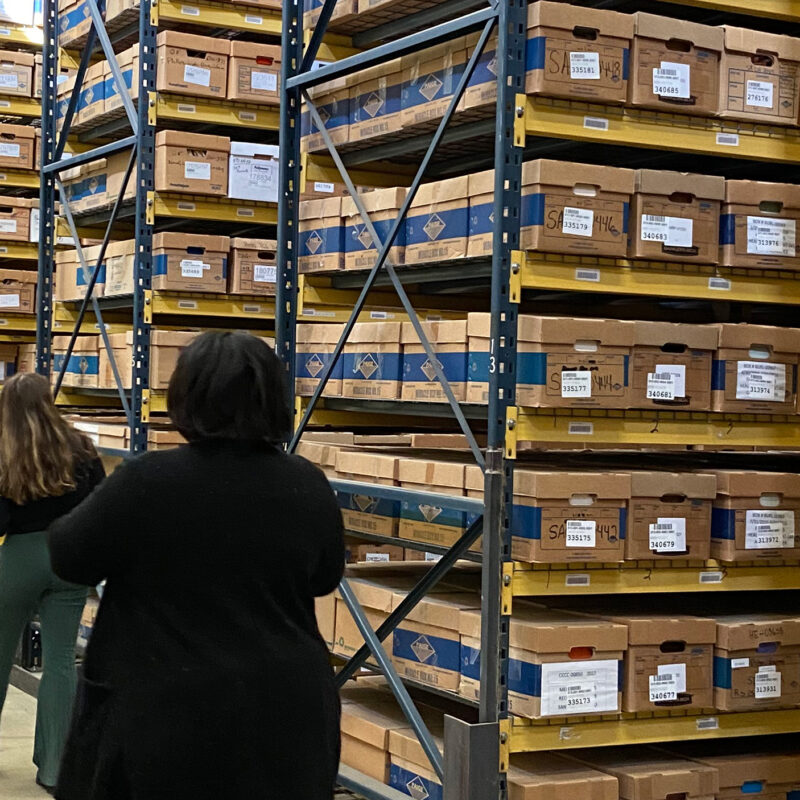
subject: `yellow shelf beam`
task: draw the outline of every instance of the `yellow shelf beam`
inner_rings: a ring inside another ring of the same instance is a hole
[[[741,0],[664,0],[672,3],[699,7],[739,14],[758,16],[796,22],[800,22],[800,4],[795,0],[758,0],[752,3],[746,3]]]
[[[553,749],[558,750],[586,747],[643,744],[672,741],[721,739],[726,738],[800,732],[800,710],[787,710],[712,714],[705,716],[673,716],[669,712],[644,718],[586,720],[582,721],[559,720],[554,722],[526,724],[516,718],[511,735],[511,753],[519,753]]]
[[[0,333],[6,334],[10,331],[36,332],[36,316],[32,314],[28,315],[11,315],[8,314],[0,316]]]
[[[165,94],[158,94],[156,104],[156,120],[183,121],[210,124],[278,131],[280,119],[278,106],[238,103],[231,101],[220,101],[191,97],[181,97]]]
[[[4,47],[8,45],[13,45],[19,48],[26,48],[34,50],[41,50],[43,43],[43,32],[41,28],[20,26],[6,23],[0,23],[0,47]]]
[[[0,95],[0,116],[5,117],[14,116],[34,118],[39,118],[41,115],[41,103],[40,99],[29,98],[25,97],[16,97]]]
[[[38,261],[38,243],[19,242],[15,242],[4,240],[0,240],[0,259],[28,260],[33,261]]]
[[[159,193],[150,193],[147,204],[155,217],[167,217],[230,222],[247,222],[255,224],[272,225],[277,224],[277,205],[233,200],[226,198],[207,198]]]
[[[281,10],[213,2],[190,0],[178,2],[171,0],[158,0],[156,23],[163,21],[183,25],[197,25],[271,35],[280,36],[282,29],[282,17]]]
[[[14,187],[34,189],[38,189],[40,184],[40,176],[38,171],[28,170],[21,170],[5,169],[0,171],[0,187]]]
[[[265,297],[261,298],[240,297],[229,295],[213,295],[207,294],[187,295],[159,292],[153,292],[153,314],[158,315],[192,316],[207,317],[233,317],[243,319],[256,319],[273,320],[275,316],[275,303],[274,298]]]

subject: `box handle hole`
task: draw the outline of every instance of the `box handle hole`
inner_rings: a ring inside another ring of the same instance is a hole
[[[742,784],[741,789],[742,794],[753,794],[762,793],[764,786],[764,782],[760,781],[747,781]]]
[[[664,494],[660,499],[661,503],[672,504],[677,504],[685,502],[688,498],[682,494]]]
[[[772,654],[776,653],[778,649],[779,643],[774,641],[772,642],[765,642],[759,643],[756,649],[757,653],[762,654]]]
[[[579,340],[575,342],[573,347],[576,352],[597,352],[599,345],[599,341],[595,340]]]
[[[684,353],[688,350],[687,345],[675,342],[671,342],[664,344],[661,348],[662,352],[669,353],[674,353],[679,354]]]
[[[594,655],[595,649],[592,647],[572,647],[569,652],[569,656],[570,660],[585,660],[589,659]]]
[[[692,48],[692,44],[691,41],[674,38],[667,40],[666,45],[667,49],[677,52],[690,52]]]
[[[572,494],[569,499],[569,504],[572,506],[592,506],[595,502],[596,496],[589,494]]]
[[[660,644],[660,651],[663,653],[675,653],[684,652],[686,648],[686,642],[679,640],[668,640]]]
[[[271,66],[274,64],[274,58],[266,56],[256,56],[256,62],[258,65]]]
[[[774,64],[775,60],[774,56],[763,52],[759,51],[751,57],[751,62],[755,65],[759,66],[772,67]]]
[[[573,29],[573,35],[575,38],[594,41],[598,38],[599,30],[585,26],[575,26]]]
[[[759,211],[768,214],[779,214],[783,209],[783,203],[779,201],[761,201],[759,204]]]
[[[757,359],[764,360],[770,358],[771,352],[771,345],[752,344],[748,351],[748,354],[751,359]]]

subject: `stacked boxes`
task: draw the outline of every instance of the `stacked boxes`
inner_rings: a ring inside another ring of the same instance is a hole
[[[227,286],[228,257],[230,249],[230,238],[223,236],[210,236],[167,232],[154,234],[152,242],[153,270],[152,287],[164,291],[190,291],[212,293],[225,293]]]
[[[356,323],[344,348],[343,359],[342,396],[363,399],[399,399],[402,376],[402,359],[400,339],[401,324],[398,322]]]
[[[161,131],[156,134],[155,172],[154,177],[156,191],[189,193],[226,197],[228,192],[228,171],[231,148],[230,138],[174,131]]]
[[[34,302],[35,298],[37,279],[37,273],[33,271],[21,270],[8,270],[0,269],[0,307],[4,312],[32,314],[36,313]]]
[[[99,362],[98,336],[78,336],[67,364],[62,385],[66,387],[93,388],[98,388]],[[53,340],[52,348],[53,356],[53,377],[59,374],[63,367],[70,339],[70,336],[55,336]]]
[[[456,259],[466,257],[469,226],[469,178],[464,176],[421,185],[410,207],[406,221],[405,262],[407,265]]]
[[[357,74],[357,80],[350,88],[349,100],[350,112],[349,139],[352,143],[399,131],[402,124],[401,114],[402,74],[400,58]]]
[[[313,395],[325,369],[329,364],[336,345],[343,331],[343,325],[306,324],[298,324],[296,331],[296,392],[303,397]],[[342,396],[343,359],[339,358],[323,392],[324,396]]]
[[[139,88],[138,84],[139,62],[139,47],[138,42],[118,55],[118,63],[124,84],[129,93],[134,104],[138,99]],[[104,114],[123,107],[123,99],[107,61],[105,65],[104,74],[105,78],[104,91]]]
[[[228,78],[228,63],[231,45],[227,39],[206,37],[172,31],[161,31],[157,38],[157,90],[164,92],[222,99],[226,97]]]
[[[350,197],[344,197],[341,202],[344,244],[344,270],[367,270],[372,268],[377,260],[378,250],[367,226],[364,222],[354,200]],[[406,190],[402,188],[376,189],[362,194],[360,199],[381,242],[385,242],[406,197]],[[397,232],[387,260],[394,266],[405,264],[406,225],[401,225]]]
[[[349,579],[349,585],[361,606],[372,629],[376,631],[387,618],[392,609],[394,587],[359,579]],[[341,656],[352,657],[365,643],[343,599],[337,595],[336,600],[334,653]]]
[[[362,494],[352,494],[339,491],[338,496],[345,528],[349,531],[388,536],[397,536],[400,502]],[[336,465],[337,478],[380,485],[397,486],[399,459],[394,456],[343,450],[337,454]]]
[[[281,50],[279,46],[232,40],[230,44],[230,58],[227,91],[227,98],[231,100],[271,105],[279,105],[280,99],[279,86],[281,58]]]
[[[343,228],[341,224],[342,197],[330,197],[300,202],[298,215],[299,249],[298,262],[300,273],[336,271],[344,266],[344,247]]]
[[[460,402],[466,401],[468,360],[467,343],[467,322],[463,320],[420,323],[436,354],[436,359],[453,392],[454,398]],[[447,398],[412,323],[406,322],[402,324],[401,341],[403,348],[403,369],[401,399],[409,401],[436,402],[446,402]]]
[[[403,57],[401,61],[402,78],[401,97],[401,127],[411,127],[438,120],[444,115],[462,75],[467,58],[465,37],[457,37],[447,42]]]

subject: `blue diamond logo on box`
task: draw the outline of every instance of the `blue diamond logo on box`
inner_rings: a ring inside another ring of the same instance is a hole
[[[416,641],[411,644],[411,649],[414,653],[420,663],[424,663],[435,656],[436,652],[427,637],[422,634]]]

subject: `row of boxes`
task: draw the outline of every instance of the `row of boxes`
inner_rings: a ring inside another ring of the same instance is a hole
[[[533,95],[660,110],[664,112],[749,121],[769,125],[797,125],[800,94],[800,39],[728,26],[715,27],[643,13],[626,14],[539,0],[528,4],[526,51],[526,93]],[[479,38],[476,33],[407,56],[322,86],[309,93],[335,143],[356,142],[437,120],[444,115]],[[461,112],[496,104],[496,36],[479,59],[459,106]],[[302,121],[303,145],[309,152],[325,148],[323,137],[305,110]],[[341,15],[347,4],[339,2],[337,10]]]
[[[549,408],[655,409],[791,415],[797,413],[797,376],[800,353],[800,330],[747,324],[692,325],[671,323],[520,315],[518,319],[517,400],[519,406]],[[447,402],[435,371],[411,323],[385,322],[356,323],[332,371],[324,395],[366,399],[400,399],[408,401]],[[467,319],[421,323],[457,401],[481,404],[488,403],[490,360],[490,314],[481,312],[467,314]],[[343,326],[309,323],[297,326],[296,389],[299,395],[312,395],[330,363]]]
[[[81,414],[68,417],[73,426],[88,437],[96,447],[106,448],[114,450],[130,450],[130,428],[126,420],[122,417],[94,417],[90,415]],[[148,450],[157,450],[172,449],[186,443],[184,437],[177,431],[167,426],[160,425],[157,420],[152,420],[148,427]]]
[[[166,232],[153,235],[152,244],[152,288],[163,291],[217,293],[252,296],[274,296],[276,286],[276,241],[270,240]],[[109,242],[95,285],[94,297],[125,296],[133,293],[136,255],[135,240]],[[56,271],[55,297],[57,301],[80,301],[85,296],[89,276],[80,265],[76,251],[71,249],[57,252],[55,257]],[[95,270],[100,251],[100,245],[82,248],[88,267]]]
[[[800,189],[797,185],[726,179],[720,177],[645,169],[635,170],[540,159],[522,165],[521,248],[531,251],[732,266],[797,270],[800,266],[796,238],[800,209]],[[409,265],[491,255],[495,224],[493,170],[421,185],[388,254],[393,265]],[[352,197],[332,197],[304,200],[299,208],[300,268],[303,272],[370,269],[377,259],[377,249]],[[385,239],[405,200],[406,188],[366,190],[360,197],[381,239]]]

